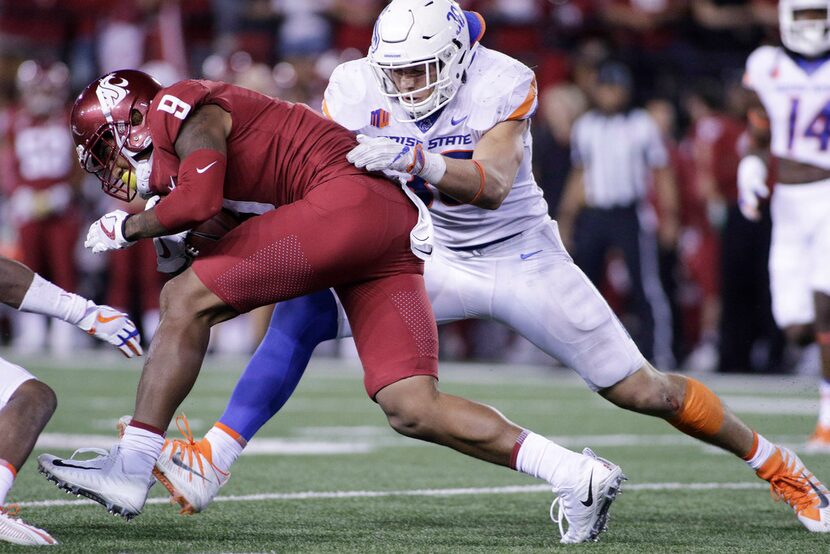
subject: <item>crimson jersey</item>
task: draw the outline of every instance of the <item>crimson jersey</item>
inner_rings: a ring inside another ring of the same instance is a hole
[[[34,118],[22,110],[12,113],[8,122],[7,142],[11,148],[12,189],[23,186],[38,190],[47,189],[57,184],[69,182],[76,165],[75,147],[69,131],[68,114],[64,111],[46,118]]]
[[[291,203],[301,198],[318,185],[339,176],[364,173],[347,162],[346,155],[357,143],[352,133],[319,115],[306,106],[271,98],[247,89],[224,83],[201,80],[185,80],[163,89],[154,98],[148,120],[154,150],[149,189],[156,193],[166,194],[177,181],[180,161],[173,147],[183,123],[198,107],[208,104],[217,105],[232,115],[232,129],[227,139],[227,165],[223,193],[225,200],[268,205],[258,207],[254,212]]]

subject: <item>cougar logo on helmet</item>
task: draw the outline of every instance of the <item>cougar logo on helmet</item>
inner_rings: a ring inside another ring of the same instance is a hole
[[[119,104],[123,100],[126,98],[129,91],[125,87],[130,83],[125,79],[121,77],[118,81],[112,82],[116,77],[113,72],[99,80],[99,84],[96,90],[96,94],[104,112],[109,112]]]

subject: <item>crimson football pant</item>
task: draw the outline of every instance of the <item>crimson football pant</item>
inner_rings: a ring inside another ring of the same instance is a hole
[[[387,385],[414,375],[437,375],[437,328],[423,282],[423,264],[411,253],[409,233],[417,221],[417,210],[400,188],[383,179],[361,175],[350,175],[318,185],[299,200],[248,220],[226,234],[207,255],[196,259],[192,269],[209,290],[238,312],[246,312],[258,306],[286,300],[331,287],[335,289],[349,319],[364,371],[364,384],[370,398]]]

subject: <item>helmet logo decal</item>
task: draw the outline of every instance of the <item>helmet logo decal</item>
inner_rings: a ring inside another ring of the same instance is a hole
[[[461,15],[456,5],[452,4],[448,12],[446,17],[448,21],[456,23],[458,27],[456,31],[456,35],[460,34],[461,30],[462,30],[466,23],[466,18]]]
[[[103,110],[105,114],[110,113],[112,109],[116,107],[121,101],[125,99],[129,91],[125,88],[128,84],[127,80],[123,78],[113,81],[117,78],[113,72],[99,80],[99,84],[96,90],[96,94]]]
[[[373,29],[370,51],[373,53],[377,51],[379,44],[379,37],[378,22],[376,22]]]

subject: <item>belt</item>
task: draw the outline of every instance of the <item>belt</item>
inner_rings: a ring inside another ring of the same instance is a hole
[[[477,245],[470,246],[456,247],[451,247],[447,246],[448,249],[454,251],[471,251],[483,249],[506,241],[515,237],[521,234],[523,232],[520,232],[504,237],[485,243]]]

